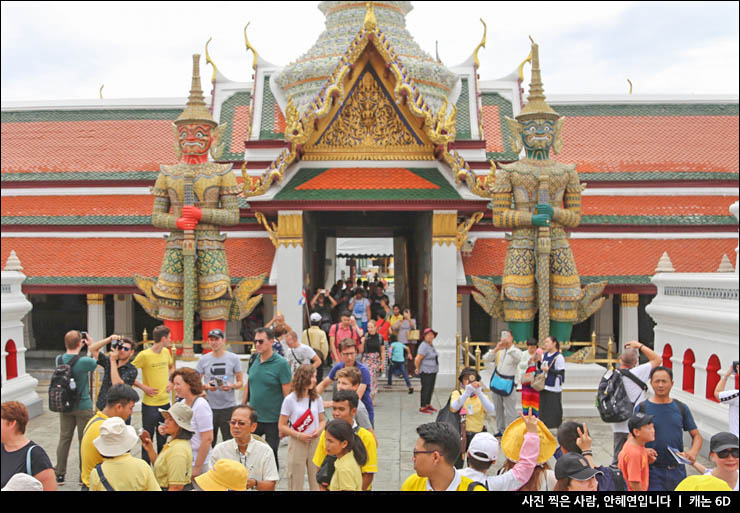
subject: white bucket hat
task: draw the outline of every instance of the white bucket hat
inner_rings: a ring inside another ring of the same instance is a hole
[[[43,486],[41,482],[35,478],[24,473],[19,473],[12,476],[1,490],[2,492],[11,491],[43,491]]]
[[[192,408],[183,402],[175,402],[168,410],[159,408],[159,412],[171,416],[178,426],[190,432],[194,432],[191,422],[193,413]]]
[[[118,417],[111,417],[103,422],[100,427],[100,433],[98,437],[93,440],[93,444],[101,455],[105,457],[114,457],[122,455],[130,451],[136,444],[139,440],[135,430],[132,426],[127,426],[122,418]]]

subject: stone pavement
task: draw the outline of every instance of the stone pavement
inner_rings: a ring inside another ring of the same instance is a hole
[[[412,453],[417,437],[415,429],[421,424],[434,421],[435,415],[419,413],[419,395],[420,385],[418,379],[413,379],[415,393],[411,396],[405,391],[380,391],[376,397],[375,422],[378,441],[378,471],[373,482],[373,489],[377,491],[398,491],[406,478],[413,473]],[[46,450],[53,463],[57,463],[56,452],[59,435],[58,414],[46,410],[47,388],[39,387],[38,392],[45,402],[45,413],[29,422],[26,433],[28,437]],[[609,425],[597,418],[565,418],[586,423],[593,440],[594,457],[597,464],[607,465],[611,462],[612,440],[612,431]],[[79,491],[79,446],[75,435],[70,451],[68,462],[67,484],[59,489],[62,491]],[[436,390],[433,399],[433,407],[438,408],[445,406],[450,390]],[[287,490],[284,465],[280,469],[281,478],[276,490]],[[279,449],[279,461],[284,462],[287,457],[287,443],[285,439]],[[138,429],[141,425],[141,412],[133,412],[132,425]],[[489,431],[495,432],[495,417],[488,417],[486,423]],[[501,457],[491,474],[503,464]],[[134,455],[140,455],[140,445],[133,450]],[[706,466],[709,462],[700,456],[700,461]],[[688,467],[689,474],[697,473],[692,467]],[[330,396],[328,392],[323,395],[324,400],[329,400]],[[328,409],[328,420],[332,418]],[[307,480],[304,489],[308,490]]]

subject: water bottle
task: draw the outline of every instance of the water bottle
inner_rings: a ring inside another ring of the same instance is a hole
[[[75,391],[76,389],[76,384],[74,378],[73,378],[71,379],[70,380],[70,385],[69,383],[70,390]]]

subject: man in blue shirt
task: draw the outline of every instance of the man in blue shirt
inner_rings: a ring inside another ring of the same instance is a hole
[[[670,394],[673,384],[673,374],[671,369],[659,365],[651,371],[650,380],[655,396],[637,405],[635,411],[654,416],[655,440],[646,444],[646,448],[653,448],[657,453],[657,459],[650,467],[649,491],[672,491],[686,476],[685,465],[678,462],[668,447],[678,450],[680,455],[693,464],[701,448],[703,441],[692,415],[687,406],[679,401],[670,398]],[[684,452],[683,439],[683,431],[688,431],[692,438],[692,444],[689,450]]]
[[[331,370],[329,374],[317,387],[318,394],[322,394],[326,387],[336,380],[336,373],[346,366],[350,367],[355,366],[361,371],[362,377],[362,381],[356,393],[366,407],[371,423],[374,427],[374,410],[372,398],[370,393],[371,379],[370,369],[362,363],[356,361],[357,355],[357,348],[353,339],[344,339],[339,343],[340,354],[342,362],[336,364]]]

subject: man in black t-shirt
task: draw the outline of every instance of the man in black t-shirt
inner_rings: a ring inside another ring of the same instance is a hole
[[[123,384],[141,387],[136,381],[138,370],[130,363],[133,357],[135,345],[131,339],[112,334],[110,337],[90,345],[89,349],[92,357],[97,359],[97,364],[104,369],[104,374],[96,402],[96,407],[100,412],[106,407],[108,391],[112,385]],[[109,342],[113,342],[111,351],[109,356],[99,350]],[[130,425],[130,418],[125,422]]]

